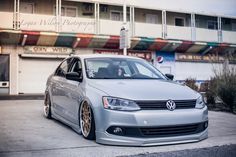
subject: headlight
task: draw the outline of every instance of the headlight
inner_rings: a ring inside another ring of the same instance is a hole
[[[200,96],[196,101],[196,106],[195,107],[199,109],[201,109],[205,107],[205,103],[202,96]]]
[[[135,111],[140,110],[140,108],[134,101],[123,99],[111,97],[103,97],[103,105],[105,109],[117,110],[124,111]]]

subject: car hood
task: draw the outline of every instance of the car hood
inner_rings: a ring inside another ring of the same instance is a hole
[[[169,100],[167,99],[178,100],[196,99],[201,95],[195,91],[186,86],[178,84],[178,83],[170,81],[162,80],[113,80],[115,79],[109,80],[97,80],[93,79],[95,80],[90,80],[88,81],[88,85],[101,91],[107,94],[107,96],[110,96],[122,98],[133,100]]]

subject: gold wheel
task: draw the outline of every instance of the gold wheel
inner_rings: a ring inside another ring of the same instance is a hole
[[[82,133],[84,137],[88,137],[90,133],[91,129],[92,119],[91,109],[90,107],[87,103],[83,103],[81,107],[80,114],[80,122]]]
[[[44,113],[45,117],[49,118],[50,120],[51,116],[51,105],[49,95],[47,95],[45,99],[44,109]]]

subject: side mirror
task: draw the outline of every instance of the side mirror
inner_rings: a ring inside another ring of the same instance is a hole
[[[165,75],[169,80],[173,80],[174,79],[174,75],[170,74],[165,74]]]
[[[68,72],[66,75],[66,79],[74,81],[82,82],[82,79],[81,74],[80,74],[76,72]]]

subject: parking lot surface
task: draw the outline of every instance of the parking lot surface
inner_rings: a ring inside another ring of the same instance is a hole
[[[124,156],[141,154],[139,156],[146,154],[174,152],[181,152],[191,150],[200,150],[209,148],[209,149],[221,147],[221,149],[226,148],[226,152],[231,153],[229,151],[235,150],[236,140],[236,115],[220,112],[209,112],[209,138],[200,142],[184,144],[147,147],[131,147],[109,146],[98,144],[93,141],[86,140],[80,135],[79,135],[70,128],[63,124],[55,120],[49,120],[44,117],[43,112],[43,100],[5,100],[0,102],[0,157],[10,156],[19,157],[43,156],[46,157],[56,156],[58,157],[62,156],[79,157],[101,157]]]

